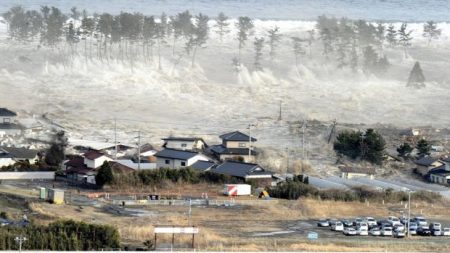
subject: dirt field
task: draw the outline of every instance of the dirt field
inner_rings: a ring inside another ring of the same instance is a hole
[[[200,232],[196,238],[196,246],[198,250],[262,251],[273,250],[342,251],[403,251],[407,250],[424,251],[450,251],[449,238],[439,237],[414,237],[414,239],[403,239],[368,237],[346,237],[339,233],[333,232],[326,228],[317,228],[316,220],[322,218],[346,218],[351,219],[356,217],[371,216],[382,219],[390,215],[399,216],[404,209],[404,203],[384,205],[380,203],[352,203],[306,199],[301,199],[297,201],[275,200],[261,200],[254,197],[248,197],[238,201],[236,206],[193,206],[191,216],[189,220],[189,206],[157,206],[135,207],[130,206],[122,207],[109,205],[99,200],[94,200],[88,205],[53,205],[30,197],[28,191],[17,191],[16,194],[27,199],[1,197],[1,209],[14,213],[15,217],[19,217],[20,213],[28,209],[29,215],[35,222],[45,224],[58,219],[73,219],[92,223],[107,224],[115,225],[119,230],[124,244],[133,247],[140,247],[145,240],[153,239],[153,226],[164,225],[184,226],[191,225],[199,226]],[[450,226],[450,211],[448,203],[432,205],[421,203],[412,203],[412,216],[421,214],[432,220],[440,221],[445,228]],[[176,247],[188,247],[190,236],[176,237]],[[160,236],[158,240],[158,246],[162,248],[170,246],[171,236]],[[319,239],[314,241],[307,240],[307,234],[310,230],[319,233]],[[12,188],[8,188],[8,194],[11,194]],[[1,192],[5,187],[0,187]],[[243,205],[239,203],[249,203]]]

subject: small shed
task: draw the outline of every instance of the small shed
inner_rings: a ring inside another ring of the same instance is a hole
[[[56,204],[63,204],[64,202],[64,190],[58,189],[48,189],[48,199],[51,203]]]
[[[40,187],[39,190],[39,198],[44,200],[47,199],[46,188],[42,187]]]
[[[375,168],[371,168],[365,167],[367,168],[346,167],[344,167],[340,169],[341,171],[341,178],[348,179],[359,177],[368,177],[371,179],[373,179],[375,174]]]

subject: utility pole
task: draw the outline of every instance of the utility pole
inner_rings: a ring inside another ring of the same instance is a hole
[[[407,231],[407,235],[409,239],[410,236],[410,226],[411,210],[411,190],[408,190],[408,214]]]
[[[140,157],[141,151],[141,133],[139,129],[138,134],[138,169],[139,171],[141,166],[140,162],[141,163]]]
[[[248,161],[249,162],[251,161],[251,157],[252,145],[251,128],[252,126],[256,126],[254,124],[250,124],[248,125],[249,133],[249,146]]]
[[[21,253],[23,241],[24,243],[27,239],[27,238],[21,235],[17,237],[16,236],[15,240],[18,244],[19,242],[19,253]]]
[[[115,149],[115,153],[114,157],[116,161],[117,159],[118,148],[117,141],[117,120],[118,119],[114,118],[114,137]]]
[[[289,154],[290,156],[289,152],[289,149],[290,148],[286,147],[286,174],[288,173],[289,167],[289,161],[290,163],[289,157],[290,159]]]
[[[306,126],[306,122],[304,119],[302,127],[302,157],[304,161],[305,159],[305,134]]]

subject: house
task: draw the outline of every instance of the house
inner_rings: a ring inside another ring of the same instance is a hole
[[[199,160],[190,166],[193,169],[201,171],[209,171],[214,168],[216,164],[214,162],[208,161]]]
[[[447,169],[446,165],[443,165],[431,170],[429,173],[429,179],[431,182],[443,185],[448,186],[450,185],[450,170]]]
[[[87,167],[88,168],[95,169],[99,167],[106,161],[112,161],[113,159],[106,155],[98,151],[89,151],[83,155],[84,159],[84,163]]]
[[[218,159],[222,161],[229,160],[237,160],[241,159],[246,162],[254,162],[257,154],[253,149],[253,143],[258,140],[238,131],[235,131],[219,136],[222,140],[222,144],[212,146],[210,150]],[[249,154],[249,149],[251,151]]]
[[[23,130],[22,126],[16,123],[16,119],[17,115],[16,113],[5,108],[0,108],[0,137],[2,137],[8,135],[14,136],[15,135],[21,135]]]
[[[373,179],[375,174],[375,169],[366,167],[365,168],[347,167],[342,167],[341,169],[340,167],[341,173],[341,178],[348,179],[350,179],[360,177],[367,177],[371,179]]]
[[[132,159],[121,159],[113,161],[114,163],[119,164],[123,166],[122,168],[126,167],[133,170],[141,170],[156,169],[157,165],[157,163],[151,163],[147,161],[141,161],[140,163]]]
[[[70,146],[71,146],[76,150],[81,153],[85,153],[89,151],[97,151],[107,155],[113,156],[116,155],[116,147],[117,149],[117,156],[123,156],[129,150],[133,148],[131,145],[124,144],[120,143],[115,144],[115,143],[97,141],[78,139],[68,138],[70,139],[68,141]]]
[[[439,161],[439,160],[440,159],[427,156],[425,156],[420,159],[415,161],[416,166],[417,164],[416,171],[417,173],[423,176],[426,176],[431,170],[443,165],[444,165],[444,163]]]
[[[17,115],[15,112],[11,111],[6,108],[0,108],[0,124],[10,124],[15,122],[16,120]]]
[[[202,138],[192,137],[170,137],[162,139],[164,141],[163,148],[176,149],[182,150],[201,151],[203,150],[208,146]]]
[[[76,168],[71,168],[64,171],[68,180],[75,182],[91,184],[96,184],[95,177],[97,173],[96,173],[95,169],[91,169],[86,167],[74,167]]]
[[[14,162],[22,162],[27,161],[31,164],[35,164],[39,159],[38,152],[40,151],[36,150],[28,149],[24,148],[6,147],[0,147],[0,153],[6,153],[10,154]]]
[[[200,160],[205,161],[209,161],[208,157],[202,154],[196,152],[190,151],[186,151],[173,149],[165,149],[155,154],[155,156],[157,159],[156,164],[157,162],[157,168],[179,168],[188,167],[192,165],[196,162]]]
[[[253,163],[248,163],[232,161],[227,161],[210,170],[213,172],[230,176],[243,180],[244,182],[250,180],[258,182],[258,185],[271,185],[272,183],[273,173],[266,170],[257,164]]]
[[[7,152],[0,150],[0,168],[6,166],[14,165],[15,164],[14,157],[12,155]]]
[[[446,156],[448,157],[444,157],[440,160],[445,164],[446,167],[444,168],[449,171],[450,171],[450,156]]]

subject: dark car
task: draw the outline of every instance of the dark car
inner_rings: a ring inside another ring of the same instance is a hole
[[[345,227],[349,227],[353,226],[353,222],[349,220],[343,220],[341,221],[344,226]]]
[[[421,227],[418,229],[417,230],[417,235],[424,236],[431,236],[431,230],[429,228]]]

